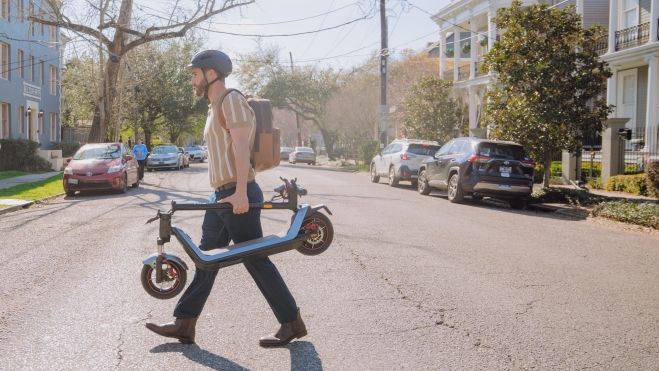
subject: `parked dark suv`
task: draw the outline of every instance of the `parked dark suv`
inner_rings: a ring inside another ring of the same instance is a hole
[[[461,202],[465,195],[470,195],[473,199],[479,200],[486,196],[507,199],[513,209],[523,209],[532,191],[533,183],[533,176],[535,164],[530,158],[522,146],[514,142],[487,140],[472,138],[457,138],[443,145],[433,158],[425,160],[420,166],[418,182],[418,191],[423,195],[428,195],[434,187],[441,191],[446,191],[448,198],[451,202]]]

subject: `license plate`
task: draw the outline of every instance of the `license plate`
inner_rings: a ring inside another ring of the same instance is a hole
[[[68,180],[69,185],[70,184],[78,184],[78,179],[70,178]]]
[[[508,173],[502,172],[501,175],[503,177],[510,177],[510,173]]]
[[[509,185],[505,185],[501,184],[500,183],[499,188],[504,189],[509,189],[512,187]]]
[[[500,172],[503,173],[511,173],[512,167],[506,166],[500,166]]]

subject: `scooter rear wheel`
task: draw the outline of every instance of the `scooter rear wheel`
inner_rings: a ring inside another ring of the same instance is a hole
[[[301,246],[297,248],[297,251],[306,255],[317,255],[322,253],[328,249],[333,239],[333,226],[328,217],[324,214],[319,212],[315,212],[304,219],[299,233],[303,233],[309,230],[313,232],[310,238],[302,242]]]
[[[163,261],[163,266],[162,283],[156,283],[156,270],[150,265],[144,265],[141,274],[141,280],[143,287],[148,294],[153,297],[159,299],[169,299],[175,297],[184,289],[187,278],[187,272],[182,266],[175,262],[170,260]]]

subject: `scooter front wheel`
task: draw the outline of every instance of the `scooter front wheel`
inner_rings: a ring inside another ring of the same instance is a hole
[[[150,265],[144,265],[141,274],[141,280],[143,287],[148,294],[153,297],[159,299],[169,299],[175,297],[184,289],[187,278],[187,272],[182,266],[175,262],[170,260],[164,260],[162,264],[162,279],[160,283],[156,283],[156,270]]]
[[[306,255],[317,255],[322,253],[328,249],[333,239],[333,226],[328,217],[324,213],[316,212],[304,218],[300,229],[300,233],[311,231],[310,238],[302,242],[301,246],[297,248],[297,251]]]

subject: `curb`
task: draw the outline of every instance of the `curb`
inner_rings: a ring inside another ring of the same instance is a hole
[[[50,196],[35,200],[32,200],[25,204],[21,205],[8,207],[6,208],[0,209],[0,215],[4,215],[5,214],[23,209],[26,209],[30,207],[34,204],[38,204],[58,197],[66,194],[63,191],[62,193]]]

